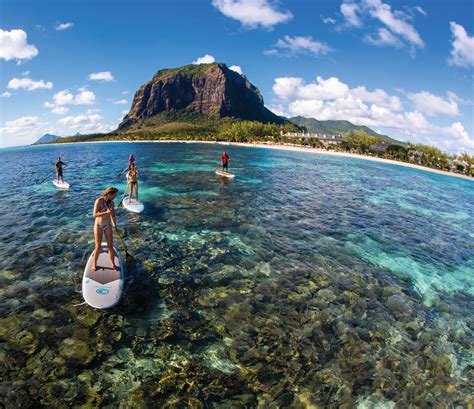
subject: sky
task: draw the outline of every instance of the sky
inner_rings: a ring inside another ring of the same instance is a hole
[[[451,153],[474,152],[474,2],[470,0],[154,0],[0,0],[0,147],[31,144],[46,132],[64,136],[114,130],[131,107],[135,91],[159,70],[194,63],[221,62],[244,75],[261,91],[266,105],[276,113],[289,117],[298,115],[324,120],[348,120],[358,125],[365,125],[399,140],[431,144]]]

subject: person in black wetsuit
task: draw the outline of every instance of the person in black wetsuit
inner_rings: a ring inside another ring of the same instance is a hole
[[[55,165],[56,168],[57,178],[58,183],[62,183],[64,182],[63,177],[63,166],[67,167],[67,164],[62,161],[60,156],[58,158]]]

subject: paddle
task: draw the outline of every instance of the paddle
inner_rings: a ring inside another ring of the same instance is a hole
[[[128,264],[130,264],[134,261],[134,257],[130,254],[129,254],[125,244],[120,234],[119,233],[118,229],[115,224],[112,217],[110,217],[112,224],[117,233],[117,235],[119,238],[124,251],[126,255],[126,260]]]
[[[123,206],[123,200],[127,192],[128,184],[128,182],[124,190],[124,194],[123,194],[119,203],[117,207],[120,208],[124,207]]]

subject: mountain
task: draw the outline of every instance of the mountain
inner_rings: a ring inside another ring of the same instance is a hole
[[[196,113],[211,118],[218,119],[228,117],[281,124],[287,121],[283,118],[276,115],[266,108],[262,97],[258,89],[243,76],[232,70],[222,63],[214,63],[210,64],[189,65],[178,68],[159,70],[152,79],[141,86],[135,94],[131,109],[117,129],[123,131],[137,126],[150,118],[163,113],[185,112]]]
[[[348,121],[344,120],[330,120],[322,121],[312,118],[307,118],[300,116],[295,116],[297,117],[288,118],[289,121],[299,126],[304,127],[310,132],[332,134],[344,134],[352,130],[360,130],[371,136],[379,137],[390,142],[400,144],[404,144],[404,143],[391,138],[388,136],[379,134],[368,127],[355,125]]]
[[[45,134],[35,142],[32,144],[35,145],[45,143],[50,143],[55,142],[62,138],[62,137],[55,135],[49,134]]]

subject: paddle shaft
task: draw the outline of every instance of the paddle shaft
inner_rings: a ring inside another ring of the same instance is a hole
[[[127,261],[131,261],[134,259],[132,255],[129,254],[125,244],[117,229],[116,225],[112,216],[113,215],[110,215],[110,219],[113,227],[117,233],[117,237],[118,236],[124,251],[125,252]]]

